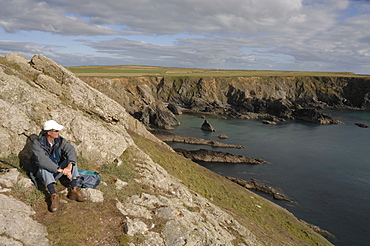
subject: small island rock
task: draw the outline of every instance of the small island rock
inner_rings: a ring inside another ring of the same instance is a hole
[[[202,130],[207,131],[215,132],[217,130],[206,120],[205,120],[201,127]]]
[[[221,134],[217,137],[220,139],[228,139],[228,135],[227,137],[225,134]]]
[[[356,125],[363,128],[370,128],[370,126],[362,123],[355,123],[355,125]]]

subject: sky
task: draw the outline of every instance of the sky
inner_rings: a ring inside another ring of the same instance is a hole
[[[143,65],[169,67],[261,70],[353,72],[357,74],[370,74],[370,0],[180,0],[44,0],[0,0],[0,54],[18,53],[29,59],[35,54],[42,54],[64,66],[95,65]]]

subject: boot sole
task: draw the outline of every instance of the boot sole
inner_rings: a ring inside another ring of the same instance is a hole
[[[67,197],[68,199],[79,202],[83,202],[87,201],[87,199],[85,200],[78,200],[77,198],[73,198]]]

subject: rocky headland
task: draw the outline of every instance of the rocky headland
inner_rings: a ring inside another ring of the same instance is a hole
[[[201,115],[208,115],[247,119],[259,119],[277,123],[292,120],[306,121],[318,124],[336,124],[341,123],[318,110],[327,108],[334,109],[347,109],[370,110],[370,77],[364,77],[223,77],[207,77],[203,78],[191,77],[151,77],[117,78],[112,79],[106,78],[82,77],[84,81],[117,101],[133,116],[149,127],[168,129],[180,123],[176,119],[175,114],[186,113]]]
[[[300,108],[311,108],[348,106],[369,109],[368,86],[366,80],[334,78],[203,78],[121,78],[117,79],[87,78],[83,81],[68,70],[43,55],[36,55],[30,60],[15,53],[0,57],[0,159],[4,159],[18,168],[0,174],[0,242],[6,245],[224,245],[294,245],[332,245],[326,239],[286,210],[267,200],[179,155],[165,143],[147,130],[152,126],[168,129],[179,123],[171,110],[167,106],[171,103],[196,113],[221,115],[240,118],[261,117],[278,120],[298,119],[295,113]],[[76,147],[80,168],[100,171],[103,183],[96,189],[84,189],[90,200],[84,203],[78,203],[65,199],[65,188],[57,185],[57,191],[63,202],[63,210],[51,214],[47,210],[48,195],[42,190],[37,190],[28,177],[31,141],[39,133],[42,123],[52,118],[67,127],[61,134]],[[362,92],[355,97],[356,90]]]

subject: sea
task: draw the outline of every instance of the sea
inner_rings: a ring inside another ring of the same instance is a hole
[[[174,148],[184,148],[189,150],[206,149],[226,152],[266,160],[269,164],[254,165],[248,164],[208,163],[198,163],[220,175],[236,177],[249,181],[253,179],[276,190],[293,202],[288,202],[273,200],[269,195],[259,194],[292,212],[296,217],[331,233],[334,237],[326,237],[333,245],[346,246],[359,246],[370,245],[370,128],[362,128],[354,124],[359,123],[370,125],[370,112],[346,110],[341,111],[331,110],[324,110],[323,112],[340,121],[344,124],[320,125],[303,122],[288,121],[274,125],[263,124],[260,120],[226,119],[206,117],[207,121],[215,128],[217,132],[207,132],[200,129],[205,119],[201,117],[190,115],[179,115],[180,126],[175,127],[171,132],[177,135],[195,137],[232,144],[243,145],[244,149],[228,148],[217,148],[209,146],[192,145],[179,143],[169,143]],[[225,134],[229,139],[218,139],[219,134]]]

